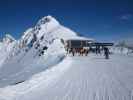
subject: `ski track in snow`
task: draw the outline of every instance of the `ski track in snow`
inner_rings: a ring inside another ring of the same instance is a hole
[[[132,86],[133,80],[131,80],[133,76],[132,72],[133,70],[132,66],[133,64],[133,59],[129,57],[125,56],[117,55],[113,55],[112,54],[111,59],[107,60],[100,56],[96,56],[92,54],[91,54],[87,57],[77,57],[79,56],[73,57],[67,57],[65,62],[56,66],[51,69],[50,74],[47,73],[45,74],[43,74],[34,79],[34,77],[31,79],[31,88],[28,87],[23,90],[22,87],[25,87],[27,83],[25,82],[21,84],[17,85],[13,87],[2,88],[0,89],[0,93],[4,93],[2,94],[0,96],[0,100],[132,100],[132,94],[133,84]],[[49,76],[47,79],[43,78],[44,76],[48,74]],[[9,91],[9,97],[7,94],[3,94]],[[5,96],[7,96],[6,98],[2,99],[1,98]],[[34,82],[37,84],[32,84],[32,80]],[[63,69],[59,71],[58,71],[61,67]],[[37,82],[39,77],[40,78],[39,82]],[[58,69],[53,70],[53,68],[57,68]],[[17,88],[19,89],[15,91],[16,87]],[[67,63],[70,63],[70,62],[72,63],[67,65]]]

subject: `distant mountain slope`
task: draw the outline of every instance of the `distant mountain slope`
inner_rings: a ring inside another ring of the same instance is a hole
[[[112,52],[122,54],[126,54],[130,55],[133,54],[133,39],[127,39],[125,38],[124,40],[120,40],[116,42],[114,46],[111,50]]]
[[[1,57],[0,62],[0,66],[3,64],[6,59],[7,59],[8,55],[9,55],[13,52],[11,52],[13,48],[15,45],[16,41],[11,35],[7,34],[6,34],[2,41],[1,43],[0,41],[0,59]]]

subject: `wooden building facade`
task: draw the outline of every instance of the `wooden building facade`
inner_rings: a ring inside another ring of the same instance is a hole
[[[112,46],[115,44],[113,43],[107,43],[97,42],[90,40],[68,40],[65,42],[65,46],[69,49],[72,48],[78,48],[91,47],[89,48],[94,47],[98,48],[101,47]]]

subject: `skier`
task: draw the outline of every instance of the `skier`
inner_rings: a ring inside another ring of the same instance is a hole
[[[100,46],[96,46],[96,54],[101,54],[101,51]]]
[[[75,48],[72,48],[72,54],[74,57],[75,53]]]
[[[104,51],[105,59],[109,59],[109,49],[106,47],[104,47]]]

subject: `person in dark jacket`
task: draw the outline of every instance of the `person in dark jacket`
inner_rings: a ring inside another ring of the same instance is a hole
[[[72,54],[74,57],[75,53],[75,48],[72,48]]]
[[[104,51],[105,59],[109,59],[109,49],[106,47],[104,47]]]

